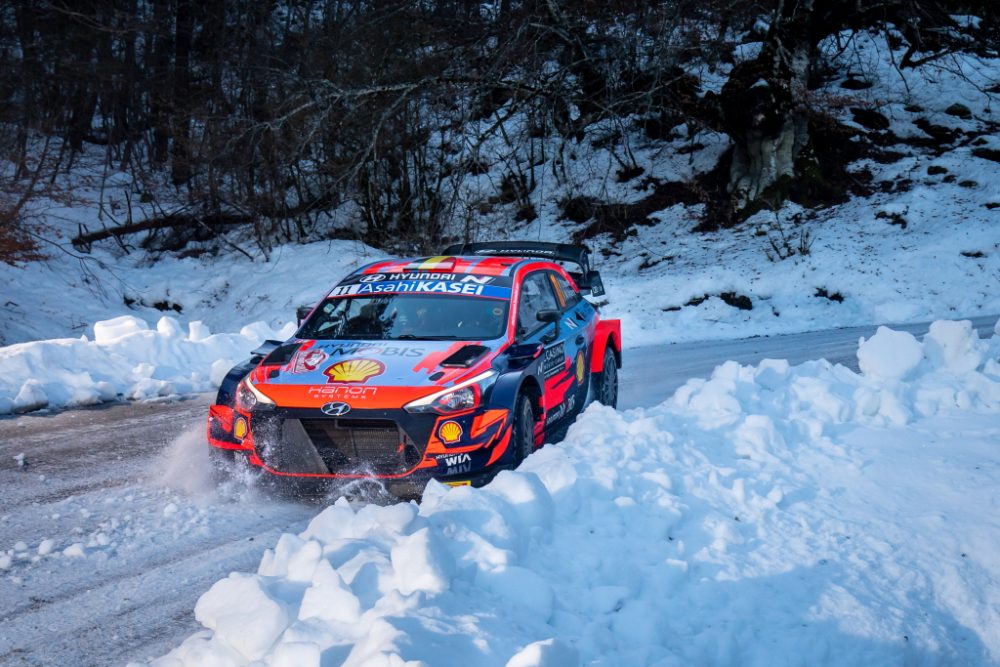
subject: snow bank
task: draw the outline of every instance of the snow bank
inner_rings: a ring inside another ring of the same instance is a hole
[[[622,413],[594,404],[577,420],[562,445],[546,447],[481,489],[428,486],[422,504],[353,507],[343,499],[322,511],[300,535],[285,534],[263,558],[256,574],[232,574],[199,599],[195,614],[206,628],[153,664],[164,666],[215,664],[458,665],[557,667],[574,665],[981,664],[1000,662],[1000,612],[994,592],[1000,582],[1000,522],[988,508],[996,506],[996,466],[980,471],[1000,429],[1000,336],[984,342],[965,323],[938,322],[923,342],[884,328],[859,346],[863,375],[819,360],[795,367],[772,359],[751,367],[726,362],[708,379],[691,380],[657,408]]]
[[[27,412],[43,408],[86,405],[122,398],[140,399],[210,390],[218,385],[227,369],[268,338],[283,339],[292,333],[291,324],[278,332],[259,322],[248,325],[235,334],[211,334],[202,322],[191,322],[186,333],[174,317],[161,317],[153,330],[143,319],[127,315],[94,324],[94,339],[60,339],[23,343],[0,348],[0,413]]]

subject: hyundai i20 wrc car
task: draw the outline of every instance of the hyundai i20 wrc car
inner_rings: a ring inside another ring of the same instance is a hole
[[[525,242],[453,245],[442,256],[376,262],[362,267],[339,283],[302,319],[298,331],[286,342],[267,341],[250,359],[229,371],[208,414],[208,448],[216,463],[236,460],[260,471],[262,475],[308,482],[345,482],[373,478],[395,495],[418,495],[431,477],[449,485],[482,485],[503,469],[513,468],[544,442],[559,439],[567,426],[590,400],[616,406],[622,345],[619,320],[601,320],[597,310],[583,295],[600,296],[605,292],[598,273],[590,269],[587,249],[571,245]]]

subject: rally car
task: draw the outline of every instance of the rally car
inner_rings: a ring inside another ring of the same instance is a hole
[[[418,495],[431,477],[449,485],[482,485],[500,470],[514,468],[536,448],[557,438],[590,400],[616,407],[622,344],[619,320],[601,320],[594,305],[582,297],[604,295],[599,273],[590,269],[587,250],[579,246],[531,242],[498,242],[451,246],[441,256],[374,262],[346,277],[302,317],[298,331],[287,342],[268,341],[247,361],[233,368],[223,381],[208,417],[208,441],[214,464],[244,464],[268,477],[317,481],[375,479],[395,496]]]

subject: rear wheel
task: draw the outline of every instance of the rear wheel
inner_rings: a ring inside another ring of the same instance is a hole
[[[609,345],[605,350],[601,372],[593,375],[593,395],[595,400],[609,407],[616,408],[618,397],[618,370],[617,363],[613,349]]]
[[[529,398],[522,394],[517,399],[513,416],[513,427],[511,441],[513,467],[517,467],[534,450],[534,428],[535,422],[533,409]]]

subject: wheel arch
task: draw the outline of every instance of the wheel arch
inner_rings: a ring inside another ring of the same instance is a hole
[[[542,418],[543,413],[542,404],[542,386],[534,373],[526,372],[511,372],[503,375],[496,381],[490,401],[491,406],[507,409],[513,411],[516,406],[516,399],[522,392],[526,394],[531,402],[536,421]]]
[[[621,325],[619,320],[602,320],[597,323],[593,353],[591,357],[591,373],[598,373],[603,372],[603,366],[605,351],[610,346],[615,356],[616,366],[621,369],[622,364]]]
[[[543,416],[542,400],[542,390],[536,377],[529,375],[523,379],[519,389],[519,394],[524,393],[529,399],[531,403],[534,415],[536,421],[541,420]]]

